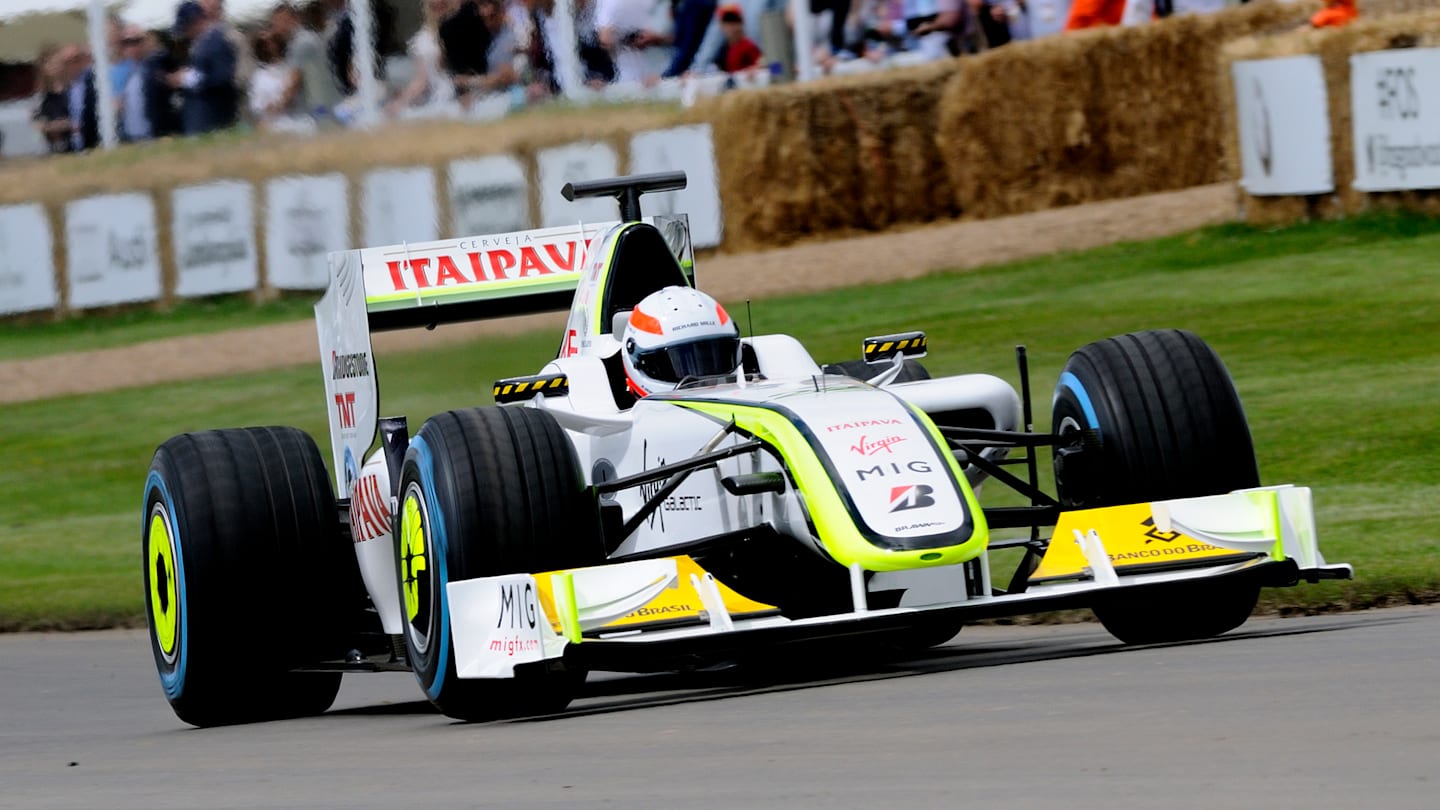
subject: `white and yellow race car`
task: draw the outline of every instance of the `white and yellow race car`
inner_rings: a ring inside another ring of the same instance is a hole
[[[684,216],[642,217],[640,194],[683,187],[683,173],[570,184],[566,196],[616,196],[622,221],[339,252],[330,256],[331,287],[315,307],[331,430],[333,482],[314,440],[290,427],[217,430],[175,436],[157,450],[145,486],[143,543],[152,650],[166,696],[180,719],[201,726],[319,713],[330,707],[344,672],[411,669],[427,697],[446,715],[469,720],[560,710],[572,700],[589,670],[648,671],[713,664],[750,651],[801,640],[881,637],[906,650],[944,643],[971,620],[1086,606],[1124,643],[1146,643],[1210,637],[1243,624],[1263,587],[1352,576],[1350,566],[1326,564],[1317,548],[1309,489],[1261,485],[1244,411],[1222,362],[1198,336],[1177,330],[1139,332],[1090,343],[1071,355],[1055,388],[1051,432],[1033,432],[1026,355],[1018,349],[1021,389],[983,373],[932,378],[918,362],[928,346],[922,331],[865,338],[859,360],[821,367],[792,336],[740,335],[721,307],[707,315],[709,327],[735,332],[726,363],[654,391],[635,385],[631,333],[661,329],[640,305],[663,291],[681,301],[694,286],[694,265]],[[403,417],[381,418],[372,331],[566,308],[571,312],[556,356],[534,375],[494,383],[495,406],[462,408],[430,417],[413,433]],[[1029,505],[986,508],[978,497],[985,484],[1015,489]],[[1042,492],[1036,468],[1048,449],[1058,491]]]

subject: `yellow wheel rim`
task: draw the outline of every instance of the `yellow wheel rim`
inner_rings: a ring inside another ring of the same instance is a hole
[[[150,610],[155,636],[161,650],[167,660],[174,657],[179,624],[179,606],[177,600],[177,577],[173,542],[168,525],[158,509],[152,516],[147,537],[147,565],[149,573],[149,592]]]
[[[407,618],[413,622],[420,613],[420,580],[427,567],[423,516],[418,499],[413,491],[407,494],[403,508],[401,522],[401,557],[403,590],[406,604]]]

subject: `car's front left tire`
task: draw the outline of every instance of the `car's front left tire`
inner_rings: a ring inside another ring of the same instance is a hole
[[[1052,414],[1053,432],[1062,436],[1088,432],[1092,438],[1078,456],[1056,455],[1056,489],[1065,508],[1085,508],[1219,494],[1260,485],[1259,473],[1248,424],[1230,375],[1214,350],[1198,336],[1183,330],[1150,330],[1123,335],[1088,344],[1070,355],[1057,386]],[[1171,642],[1212,637],[1240,626],[1249,616],[1258,600],[1259,584],[1253,580],[1208,580],[1142,588],[1121,588],[1103,596],[1093,607],[1096,617],[1113,636],[1127,643]]]

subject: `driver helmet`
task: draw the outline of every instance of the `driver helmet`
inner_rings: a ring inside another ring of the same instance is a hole
[[[686,378],[730,374],[740,365],[740,334],[734,322],[720,304],[707,294],[688,287],[670,286],[648,295],[631,312],[623,333],[622,353],[628,388],[638,396],[673,390]]]

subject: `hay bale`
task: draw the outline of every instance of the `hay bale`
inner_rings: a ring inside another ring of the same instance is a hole
[[[1333,218],[1376,208],[1397,208],[1440,214],[1440,190],[1421,190],[1401,192],[1367,193],[1354,189],[1354,151],[1350,85],[1350,58],[1352,54],[1398,47],[1440,47],[1440,12],[1431,0],[1428,11],[1405,12],[1416,0],[1372,0],[1362,7],[1362,13],[1376,12],[1344,28],[1300,31],[1281,36],[1243,38],[1224,47],[1219,67],[1226,92],[1225,163],[1232,177],[1239,178],[1239,147],[1234,116],[1234,88],[1229,73],[1232,62],[1316,53],[1321,59],[1327,89],[1335,194],[1316,199],[1244,196],[1246,219],[1257,224],[1279,224],[1310,218]]]
[[[949,60],[919,67],[722,96],[700,112],[713,123],[728,251],[787,244],[811,235],[882,229],[901,222],[924,222],[953,213],[953,201],[933,138],[939,90],[958,63]]]
[[[1171,18],[1143,27],[1102,29],[1008,46],[967,61],[942,91],[937,139],[960,208],[967,217],[992,217],[1096,200],[1130,196],[1211,183],[1223,179],[1221,138],[1215,124],[1223,100],[1215,76],[1221,43],[1258,31],[1294,28],[1319,6],[1314,1],[1291,4],[1259,3],[1206,16]]]

